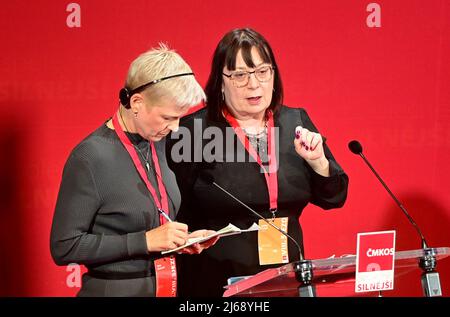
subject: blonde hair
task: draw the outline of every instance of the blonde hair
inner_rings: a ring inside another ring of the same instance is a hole
[[[189,66],[180,55],[163,43],[159,43],[159,47],[155,48],[143,53],[132,62],[129,69],[125,85],[128,89],[132,90],[151,81],[178,74],[193,72]],[[156,101],[163,97],[170,98],[176,105],[181,107],[198,105],[201,102],[206,100],[205,93],[193,75],[188,75],[164,80],[155,84],[151,85],[143,91],[143,94],[152,101]]]

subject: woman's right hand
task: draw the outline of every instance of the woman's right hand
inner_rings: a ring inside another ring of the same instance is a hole
[[[186,242],[188,235],[188,226],[185,224],[177,222],[168,222],[163,225],[153,229],[146,232],[146,239],[148,252],[158,252],[167,250],[175,248],[182,245]]]

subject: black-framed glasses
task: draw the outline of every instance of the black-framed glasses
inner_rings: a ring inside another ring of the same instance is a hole
[[[269,65],[265,65],[257,68],[253,71],[235,71],[229,74],[221,73],[226,77],[230,78],[235,86],[239,88],[243,87],[247,85],[251,74],[254,74],[256,79],[260,82],[267,82],[272,79],[274,67]]]

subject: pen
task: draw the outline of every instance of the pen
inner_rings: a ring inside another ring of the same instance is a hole
[[[158,212],[165,218],[167,218],[165,219],[169,222],[173,222],[172,221],[170,218],[162,209],[158,208]]]
[[[164,210],[158,208],[159,213],[165,218],[169,221],[167,222],[173,222],[167,214],[167,213],[163,211]],[[189,234],[191,234],[191,232],[189,231],[186,232]]]
[[[162,210],[163,209],[157,208],[158,212],[169,222],[173,222],[167,214],[167,213]],[[186,233],[191,234],[191,232],[189,231]]]

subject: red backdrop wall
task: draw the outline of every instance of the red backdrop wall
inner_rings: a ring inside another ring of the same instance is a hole
[[[0,13],[0,122],[1,170],[0,247],[0,296],[72,296],[79,288],[67,286],[67,268],[54,265],[49,252],[49,232],[63,166],[70,151],[78,142],[108,118],[117,108],[117,94],[124,81],[129,63],[140,53],[162,41],[174,48],[189,62],[202,85],[206,82],[213,50],[224,33],[233,28],[250,26],[261,32],[274,47],[285,85],[285,104],[307,109],[350,178],[349,199],[343,209],[326,212],[312,206],[307,208],[300,220],[303,224],[308,258],[319,258],[355,252],[357,232],[397,229],[397,250],[420,248],[419,240],[406,219],[361,160],[348,151],[347,142],[355,138],[363,143],[366,155],[420,225],[431,245],[437,247],[450,246],[450,185],[450,135],[448,122],[450,118],[450,2],[446,0],[363,1],[359,0],[275,1],[256,0],[198,1],[135,0],[131,1],[79,0],[81,27],[68,27],[67,22],[69,1],[42,0],[38,1],[10,1],[3,3]],[[421,296],[419,271],[396,280],[396,290],[385,295]],[[450,259],[438,264],[444,295],[450,296]],[[381,9],[381,27],[369,27],[367,5],[377,2]]]

